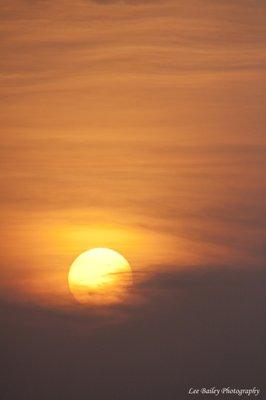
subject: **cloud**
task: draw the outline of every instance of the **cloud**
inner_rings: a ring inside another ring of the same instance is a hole
[[[140,284],[137,289],[146,299],[141,305],[133,307],[126,306],[112,310],[114,314],[123,311],[126,317],[120,318],[111,317],[112,313],[104,315],[94,315],[89,312],[83,313],[50,311],[27,307],[1,308],[1,320],[5,314],[2,334],[5,343],[13,345],[6,348],[4,356],[5,367],[4,376],[6,383],[5,387],[6,399],[26,398],[29,392],[33,395],[42,390],[44,399],[52,393],[63,395],[67,399],[75,394],[80,400],[92,395],[95,399],[107,397],[114,398],[117,394],[127,399],[135,399],[138,392],[145,398],[149,395],[156,399],[160,399],[162,395],[170,399],[177,395],[182,400],[187,398],[186,390],[192,385],[230,385],[261,386],[264,378],[263,359],[263,350],[265,323],[265,269],[245,269],[213,266],[213,268],[192,268],[160,274],[156,273],[144,283]],[[27,375],[31,377],[30,381],[24,380]],[[16,357],[21,361],[14,364]],[[22,381],[25,389],[21,392]],[[11,366],[13,371],[10,376]]]
[[[104,5],[117,4],[128,4],[135,5],[150,4],[159,3],[159,0],[91,0],[91,1],[100,5]]]

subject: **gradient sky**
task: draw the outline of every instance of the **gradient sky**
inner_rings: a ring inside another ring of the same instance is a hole
[[[170,375],[157,382],[157,392],[163,397],[169,387],[181,396],[157,398],[182,399],[182,390],[194,380],[202,384],[196,372],[196,354],[204,367],[212,385],[216,384],[228,365],[224,358],[216,369],[210,360],[216,350],[219,357],[234,351],[240,360],[244,347],[248,351],[241,365],[253,360],[242,374],[236,375],[236,381],[244,384],[262,354],[261,323],[265,258],[266,196],[265,81],[266,5],[263,0],[98,1],[2,0],[0,8],[1,57],[0,62],[1,99],[1,223],[1,317],[5,321],[7,341],[12,349],[6,359],[11,371],[14,357],[37,353],[41,359],[40,347],[47,348],[50,356],[58,346],[58,368],[64,368],[56,383],[47,383],[47,392],[39,393],[48,373],[48,358],[39,363],[36,370],[25,360],[25,372],[35,375],[36,387],[26,384],[16,392],[10,383],[17,380],[7,373],[6,399],[26,398],[51,399],[51,390],[66,399],[78,392],[78,375],[70,365],[73,354],[68,353],[69,343],[80,339],[77,355],[92,351],[98,379],[106,379],[111,369],[122,375],[125,364],[125,390],[120,389],[123,400],[141,398],[140,391],[150,397],[149,383],[159,372],[153,364],[160,359],[169,367]],[[111,321],[91,310],[77,310],[67,288],[67,273],[72,260],[85,249],[105,245],[120,251],[132,265],[136,283],[128,303],[112,313],[112,328],[106,330]],[[87,387],[84,381],[78,398],[98,398],[96,386]],[[118,347],[121,336],[124,341],[123,348],[112,365],[111,346]],[[69,373],[76,376],[74,387],[61,391]],[[74,363],[76,370],[90,369],[84,354],[80,366],[76,357]],[[136,393],[130,391],[130,364],[135,372]],[[38,338],[44,329],[45,333],[43,341],[30,345],[27,336]],[[227,371],[234,385],[234,372],[239,366],[236,361]],[[180,378],[178,389],[169,380],[176,370]],[[237,350],[233,345],[247,328],[250,335],[241,339]],[[155,326],[165,325],[165,332],[154,334]],[[109,389],[115,394],[119,385],[114,379]],[[67,323],[64,347],[59,341]],[[86,350],[85,336],[90,336],[91,346]],[[168,343],[160,354],[158,347],[162,341]],[[106,352],[109,356],[109,364],[102,367]],[[101,391],[100,399],[114,399]],[[104,325],[110,348],[105,344]],[[21,340],[12,332],[21,330]],[[183,364],[186,378],[179,369]],[[137,371],[144,371],[139,381]],[[150,367],[150,378],[144,379]],[[213,327],[218,317],[220,326]],[[142,349],[138,359],[136,348]],[[188,379],[191,362],[194,366]],[[230,327],[226,325],[228,311]],[[230,340],[230,349],[224,350]],[[128,350],[128,360],[123,358]],[[261,371],[257,369],[258,382]]]

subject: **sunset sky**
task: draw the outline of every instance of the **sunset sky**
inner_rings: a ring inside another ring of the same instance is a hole
[[[3,322],[6,345],[4,399],[89,399],[93,400],[184,399],[190,385],[226,385],[259,386],[262,381],[263,328],[265,268],[266,188],[265,119],[266,3],[262,0],[130,0],[126,1],[54,0],[2,0],[0,7],[1,54],[0,61],[1,105],[0,113],[1,129],[1,250],[0,317]],[[132,267],[134,284],[124,303],[114,309],[103,310],[79,307],[69,292],[67,277],[70,265],[81,252],[94,247],[110,247],[124,255]],[[109,385],[109,392],[99,382]]]

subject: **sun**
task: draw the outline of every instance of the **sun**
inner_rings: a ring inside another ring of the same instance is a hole
[[[84,252],[75,259],[70,268],[68,276],[68,283],[70,291],[76,300],[83,304],[103,305],[116,303],[122,301],[125,297],[128,289],[132,282],[132,270],[127,260],[118,252],[108,248],[95,248]]]

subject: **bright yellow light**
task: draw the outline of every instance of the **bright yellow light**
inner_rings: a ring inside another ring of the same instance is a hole
[[[79,255],[71,265],[68,277],[69,288],[75,299],[81,303],[96,304],[109,304],[118,302],[123,300],[127,289],[132,283],[132,270],[127,260],[122,255],[115,251],[107,248],[94,248]]]

